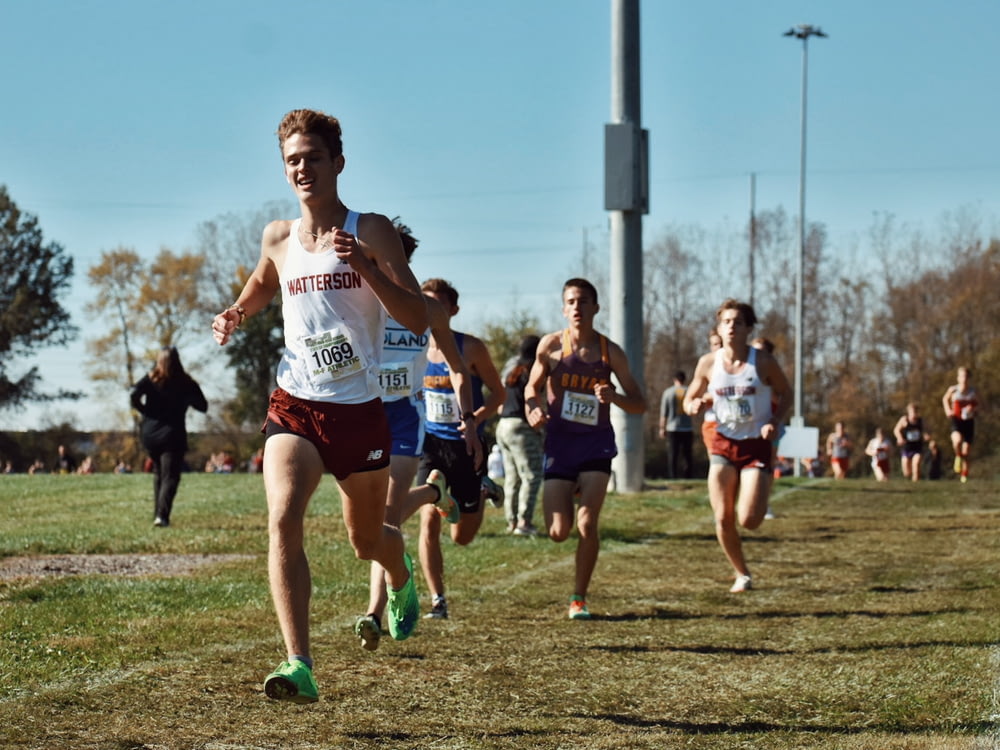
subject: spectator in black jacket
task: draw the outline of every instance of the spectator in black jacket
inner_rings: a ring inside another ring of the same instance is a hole
[[[155,526],[165,527],[170,525],[170,515],[179,484],[185,455],[188,448],[185,421],[187,408],[191,407],[203,413],[207,411],[207,402],[200,387],[183,369],[176,347],[165,347],[160,352],[153,370],[133,386],[130,397],[131,406],[143,416],[140,433],[141,441],[153,462],[154,482]]]

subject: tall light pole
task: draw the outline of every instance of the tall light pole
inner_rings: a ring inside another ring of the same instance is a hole
[[[610,337],[621,345],[637,380],[642,383],[644,370],[642,302],[643,285],[642,262],[642,217],[648,210],[648,132],[641,127],[640,66],[640,27],[639,0],[611,0],[611,100],[612,122],[605,126],[605,208],[609,213],[609,238],[610,242],[609,325]],[[611,463],[617,492],[637,492],[642,489],[644,470],[643,416],[613,409],[611,415],[619,453]]]
[[[824,37],[828,36],[817,27],[806,24],[800,24],[785,32],[784,36],[793,37],[802,40],[802,65],[800,131],[799,225],[799,248],[796,279],[796,296],[794,365],[795,369],[794,382],[794,411],[791,423],[792,427],[804,427],[804,420],[802,410],[803,380],[803,346],[804,332],[803,297],[806,230],[805,203],[807,106],[808,40],[810,36]],[[795,476],[800,476],[800,464],[795,461]]]
[[[755,270],[755,258],[757,239],[757,229],[755,205],[756,201],[756,173],[750,173],[750,206],[749,229],[749,302],[752,308],[754,304]]]

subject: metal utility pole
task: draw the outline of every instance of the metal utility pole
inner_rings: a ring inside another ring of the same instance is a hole
[[[801,90],[800,133],[799,221],[799,248],[796,277],[796,296],[794,365],[795,369],[794,382],[794,405],[791,427],[804,427],[804,420],[802,409],[803,385],[803,344],[804,336],[803,293],[806,235],[805,198],[806,161],[807,105],[808,53],[808,40],[811,35],[823,38],[828,36],[817,27],[806,24],[800,24],[788,30],[784,35],[802,40],[802,67]],[[795,477],[800,475],[799,461],[795,462]]]
[[[633,374],[642,386],[644,377],[642,298],[642,214],[648,212],[648,132],[641,129],[640,84],[640,28],[638,0],[611,0],[611,123],[605,126],[605,209],[610,212],[610,337],[622,346]],[[637,492],[642,489],[644,471],[643,416],[626,414],[621,409],[612,409],[612,421],[617,438],[618,456],[612,461],[616,491]]]
[[[754,303],[755,275],[755,260],[757,233],[756,214],[755,210],[756,196],[756,173],[750,173],[750,206],[749,229],[749,303],[752,307]]]

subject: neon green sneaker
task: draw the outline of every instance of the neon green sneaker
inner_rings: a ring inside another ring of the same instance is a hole
[[[445,476],[439,470],[435,469],[430,472],[428,476],[427,484],[436,487],[439,493],[439,498],[434,504],[440,515],[450,523],[455,524],[460,520],[460,510],[458,504],[449,493],[447,488]]]
[[[381,634],[381,627],[375,615],[371,614],[366,615],[358,618],[355,624],[354,631],[359,638],[362,646],[365,650],[374,651],[378,648]]]
[[[267,697],[276,700],[285,700],[300,704],[312,703],[318,701],[318,688],[310,667],[298,659],[284,662],[273,672],[264,679],[264,691]]]
[[[388,617],[388,626],[390,634],[394,640],[404,640],[412,634],[419,619],[419,602],[414,579],[412,559],[409,554],[404,552],[404,562],[409,573],[409,577],[402,589],[397,590],[387,585],[388,601],[387,611]]]
[[[568,615],[570,619],[577,620],[591,619],[591,615],[587,607],[587,605],[583,597],[574,594],[570,599],[569,611]]]

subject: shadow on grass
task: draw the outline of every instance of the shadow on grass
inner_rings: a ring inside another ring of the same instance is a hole
[[[390,733],[371,731],[373,732],[344,732],[344,736],[357,740],[370,740],[381,744],[386,741],[394,741],[408,743],[410,747],[421,748],[431,747],[445,739],[440,733],[408,733],[398,732]],[[544,730],[511,729],[504,731],[490,731],[485,729],[476,731],[477,738],[482,737],[493,739],[510,739],[535,736],[546,737],[554,734],[557,732]],[[463,735],[455,734],[450,736],[452,740]],[[599,718],[589,716],[585,718]]]
[[[911,650],[936,647],[963,648],[992,648],[996,644],[992,641],[953,641],[941,640],[916,642],[834,646],[798,649],[781,649],[758,647],[734,647],[701,645],[693,646],[673,646],[667,645],[656,647],[638,645],[630,646],[590,646],[589,650],[611,653],[657,653],[670,652],[709,655],[758,656],[780,656],[835,653],[862,653],[901,650]]]
[[[645,530],[630,533],[629,530],[619,527],[601,528],[601,540],[605,543],[612,543],[645,545],[665,540],[676,539],[677,537],[667,532],[652,532]]]
[[[579,714],[570,714],[576,718],[600,720],[629,727],[669,729],[695,735],[713,735],[766,734],[774,732],[798,732],[809,734],[852,735],[874,733],[899,734],[929,734],[938,733],[972,735],[986,734],[995,728],[987,721],[958,725],[941,723],[929,725],[924,724],[908,725],[897,722],[869,725],[862,727],[843,726],[805,725],[800,726],[758,721],[738,723],[714,722],[689,722],[665,719],[661,720],[640,718],[621,714]]]
[[[652,613],[625,613],[617,615],[593,615],[591,621],[630,622],[654,619],[661,620],[699,620],[704,619],[725,620],[787,619],[810,618],[822,619],[827,618],[868,617],[878,619],[912,617],[928,617],[946,614],[969,614],[979,610],[967,608],[946,607],[932,610],[912,610],[901,612],[866,610],[846,610],[838,611],[822,610],[807,612],[767,611],[746,613],[710,614],[680,612],[661,608],[654,609]]]

